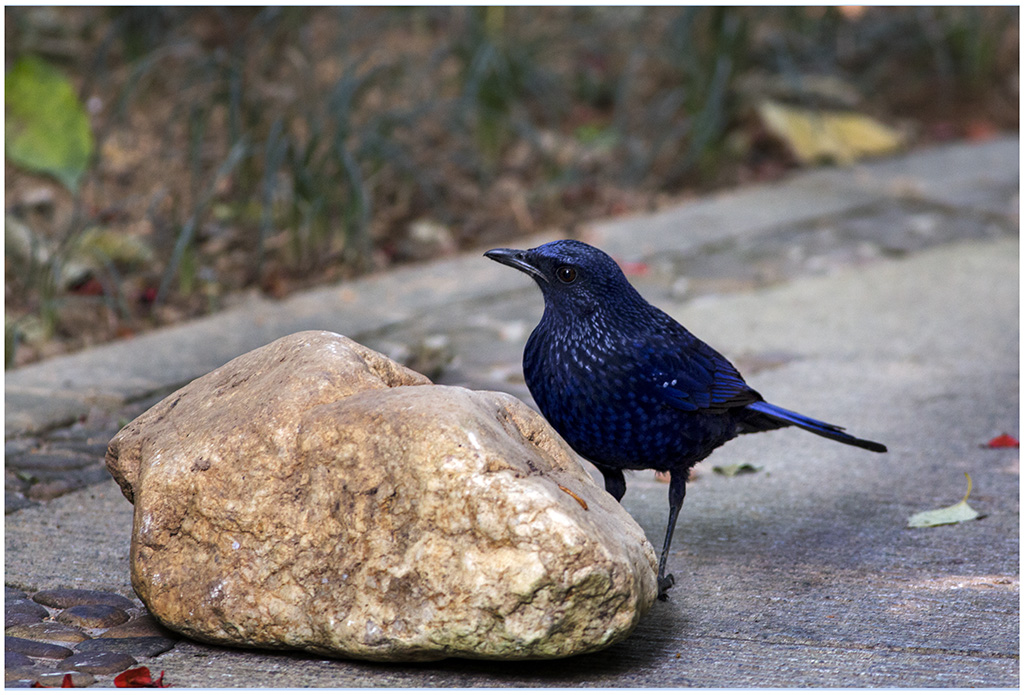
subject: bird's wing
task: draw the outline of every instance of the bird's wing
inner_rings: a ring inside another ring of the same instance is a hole
[[[653,372],[653,387],[660,400],[672,407],[686,411],[708,410],[720,411],[743,406],[761,399],[760,395],[748,386],[734,366],[724,357],[705,344],[698,342],[685,350],[674,354],[672,358]]]

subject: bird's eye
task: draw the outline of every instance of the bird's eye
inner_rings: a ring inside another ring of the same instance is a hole
[[[556,271],[556,277],[562,282],[566,284],[572,284],[577,278],[577,270],[571,266],[561,266]]]

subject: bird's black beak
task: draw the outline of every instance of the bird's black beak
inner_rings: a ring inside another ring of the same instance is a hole
[[[500,263],[512,267],[530,275],[535,278],[546,283],[548,280],[537,267],[531,264],[527,259],[527,252],[522,250],[503,248],[488,250],[483,256]]]

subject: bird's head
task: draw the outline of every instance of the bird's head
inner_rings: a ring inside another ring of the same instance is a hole
[[[501,248],[488,251],[484,254],[487,258],[517,269],[533,277],[543,292],[546,307],[559,313],[571,313],[577,315],[588,315],[613,302],[630,301],[638,296],[615,261],[603,251],[582,242],[571,240],[559,240],[526,250]]]

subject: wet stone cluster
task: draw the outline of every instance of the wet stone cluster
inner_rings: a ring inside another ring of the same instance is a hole
[[[94,483],[102,482],[108,477],[102,465],[106,442],[102,437],[95,439],[88,438],[77,441],[37,443],[31,440],[17,440],[7,443],[6,449],[8,465],[5,471],[5,512],[9,513],[31,505],[36,502],[48,500]]]
[[[133,667],[145,659],[166,652],[174,646],[178,638],[158,624],[146,611],[130,599],[115,593],[74,589],[58,589],[39,591],[32,594],[5,586],[5,687],[30,687],[37,683],[49,687],[60,687],[66,674],[70,674],[74,687],[109,684],[116,674]]]
[[[42,433],[16,436],[5,440],[5,515],[61,496],[82,488],[109,480],[104,461],[107,444],[123,424],[137,416],[159,398],[151,399],[123,406],[113,412],[106,412],[98,408],[74,423]]]

